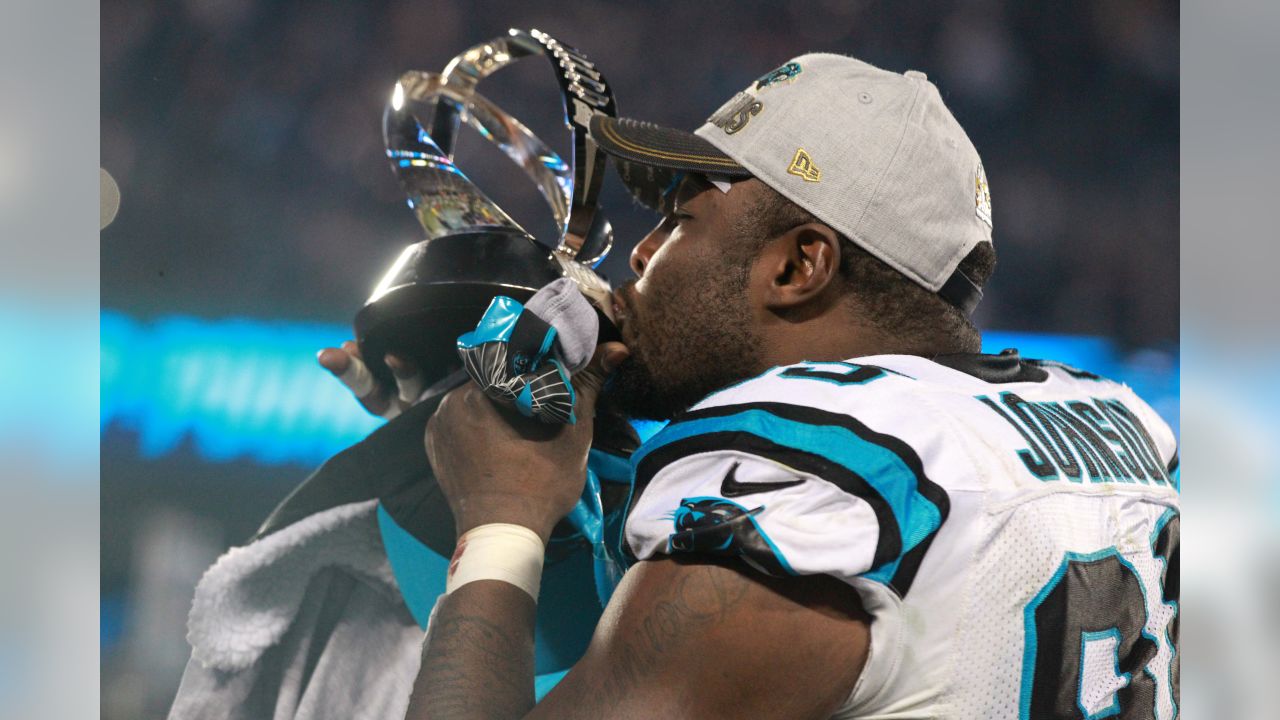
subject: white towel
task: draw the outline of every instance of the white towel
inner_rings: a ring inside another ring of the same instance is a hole
[[[194,649],[169,717],[176,720],[307,720],[403,717],[417,669],[423,634],[405,607],[381,542],[376,516],[376,499],[337,507],[308,517],[251,544],[230,550],[209,569],[198,584],[189,621],[188,639]]]

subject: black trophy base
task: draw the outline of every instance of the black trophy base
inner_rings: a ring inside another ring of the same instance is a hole
[[[365,362],[378,380],[392,387],[395,380],[383,357],[390,352],[413,363],[421,370],[427,387],[462,366],[456,351],[457,337],[473,329],[495,296],[505,295],[524,302],[543,286],[563,275],[548,249],[516,229],[492,228],[484,230],[426,240],[411,247],[411,253],[388,282],[389,289],[369,301],[355,316],[354,329]]]

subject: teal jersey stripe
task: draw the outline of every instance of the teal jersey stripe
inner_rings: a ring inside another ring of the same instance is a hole
[[[780,445],[821,457],[862,477],[889,507],[901,530],[901,553],[907,553],[940,527],[942,518],[939,507],[919,493],[916,473],[892,450],[862,437],[846,427],[835,425],[816,425],[783,418],[764,410],[750,409],[739,413],[675,422],[665,428],[635,453],[632,459],[633,467],[639,467],[645,457],[662,447],[696,436],[713,433],[743,433],[763,438]],[[893,575],[898,563],[897,559],[883,566],[868,576],[885,581]],[[722,449],[728,451],[734,450],[730,443]]]

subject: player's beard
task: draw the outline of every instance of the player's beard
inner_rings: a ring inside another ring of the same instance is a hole
[[[695,272],[649,276],[644,296],[634,293],[634,280],[621,288],[627,317],[621,332],[631,354],[616,370],[607,392],[620,409],[630,417],[665,421],[717,390],[761,372],[760,346],[753,331],[746,291],[747,270],[740,258],[724,258],[725,266],[718,268],[699,267]]]

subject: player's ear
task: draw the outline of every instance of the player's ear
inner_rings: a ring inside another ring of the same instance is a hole
[[[785,312],[810,304],[822,296],[839,278],[840,252],[840,237],[832,228],[820,223],[807,223],[792,228],[768,244],[763,252],[756,271],[768,274],[769,283],[765,290],[764,305],[770,310]]]

